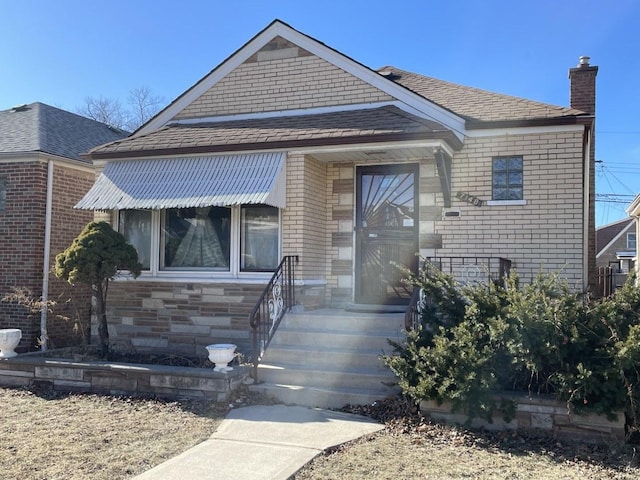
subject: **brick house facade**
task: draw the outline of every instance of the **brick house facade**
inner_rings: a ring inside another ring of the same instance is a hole
[[[87,324],[90,317],[90,293],[88,289],[70,286],[50,273],[56,254],[64,250],[93,217],[91,212],[72,209],[90,188],[95,178],[93,166],[78,155],[95,145],[123,137],[125,133],[115,131],[103,124],[41,103],[32,103],[0,112],[0,188],[2,192],[0,207],[0,299],[12,292],[14,288],[28,288],[36,299],[44,298],[58,303],[53,314],[46,315],[45,321],[48,346],[64,346],[78,341],[78,334],[74,329],[75,322],[65,320],[61,317],[76,319]],[[0,302],[0,328],[22,328],[22,339],[19,350],[29,350],[40,347],[42,334],[41,314],[28,312],[23,306],[7,302]]]
[[[142,277],[115,282],[110,292],[109,315],[112,337],[126,344],[193,351],[196,345],[230,341],[246,349],[250,335],[246,316],[270,273],[244,267],[251,235],[270,245],[263,233],[277,229],[277,257],[298,254],[297,283],[300,308],[406,304],[408,293],[397,279],[392,261],[415,269],[416,252],[425,257],[507,258],[526,283],[541,270],[559,271],[577,291],[587,290],[594,271],[593,129],[595,109],[595,68],[585,58],[571,71],[572,107],[559,107],[457,85],[388,66],[374,71],[279,21],[275,21],[128,138],[99,147],[87,154],[97,167],[97,182],[77,207],[103,211],[100,216],[134,237],[147,236],[139,248],[150,253],[150,262]],[[243,163],[256,158],[259,163],[275,152],[282,154],[284,193],[279,201],[248,200],[253,175],[271,178],[278,185],[280,169],[261,173]],[[171,243],[189,240],[208,228],[208,244],[219,243],[226,257],[202,267],[214,248],[187,264],[176,262]],[[204,183],[213,188],[215,180],[208,177],[210,169],[228,177],[225,200],[215,191],[200,191]],[[197,181],[182,176],[184,170],[199,165]],[[252,210],[266,205],[274,215],[268,219]],[[463,274],[483,275],[481,264]],[[198,219],[198,209],[207,207],[208,219]]]

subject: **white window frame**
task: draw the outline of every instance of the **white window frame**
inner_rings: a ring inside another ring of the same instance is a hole
[[[151,258],[149,270],[143,270],[139,278],[151,280],[171,280],[218,281],[228,281],[234,279],[246,280],[257,279],[263,280],[268,279],[273,275],[273,271],[260,272],[240,270],[240,232],[241,228],[240,221],[240,215],[241,206],[226,207],[231,209],[230,250],[230,262],[228,271],[198,269],[194,270],[182,269],[178,270],[170,269],[162,269],[160,265],[161,233],[161,219],[163,210],[151,210],[151,245],[150,252]],[[278,242],[278,262],[282,257],[282,209],[278,208],[279,237]],[[119,212],[115,211],[113,215],[113,225],[117,231],[119,228]]]
[[[637,249],[637,236],[635,232],[629,232],[631,233],[627,233],[626,242],[626,246],[628,250],[632,251],[636,251]],[[633,238],[633,245],[631,245],[631,238]]]

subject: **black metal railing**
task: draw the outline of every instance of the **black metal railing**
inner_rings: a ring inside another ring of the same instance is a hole
[[[427,257],[421,268],[421,274],[429,275],[429,270],[434,268],[453,277],[462,284],[481,283],[490,281],[503,283],[504,279],[509,276],[512,262],[506,258],[498,257]],[[408,331],[417,329],[420,323],[422,308],[429,300],[420,288],[414,287],[409,305],[405,314],[405,327]]]
[[[252,330],[252,342],[253,346],[252,357],[254,382],[258,382],[258,366],[285,313],[289,311],[295,304],[295,266],[298,262],[298,256],[284,256],[249,316],[250,325]]]

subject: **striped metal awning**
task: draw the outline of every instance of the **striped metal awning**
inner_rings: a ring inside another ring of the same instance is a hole
[[[231,206],[243,204],[264,204],[281,208],[285,208],[285,152],[161,159],[126,160],[108,162],[93,186],[74,208],[92,210],[159,209],[213,206]]]

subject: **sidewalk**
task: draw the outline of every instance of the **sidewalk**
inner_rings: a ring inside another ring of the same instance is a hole
[[[274,405],[243,407],[230,412],[217,430],[208,440],[136,477],[137,480],[205,480],[209,479],[260,480],[287,479],[324,450],[380,430],[384,426],[368,418],[345,413],[295,406]]]

